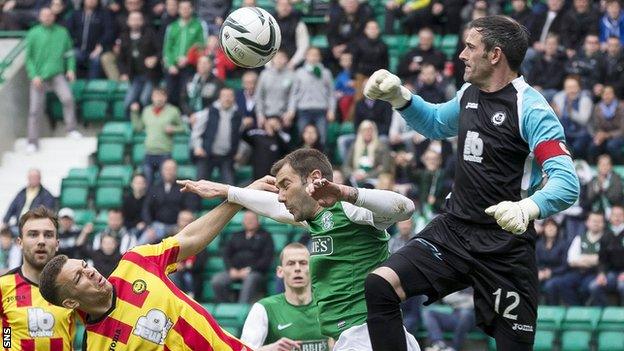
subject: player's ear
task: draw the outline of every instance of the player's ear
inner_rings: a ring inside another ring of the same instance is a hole
[[[322,179],[323,177],[321,171],[317,169],[315,169],[310,173],[309,178],[311,178],[313,180],[318,179]]]
[[[64,307],[70,309],[74,309],[78,307],[79,307],[79,302],[76,300],[71,298],[67,298],[62,301],[63,308]]]
[[[281,265],[280,265],[278,266],[277,266],[276,270],[276,274],[278,278],[283,279],[284,277],[283,270]]]
[[[500,47],[494,47],[488,54],[489,57],[490,55],[490,61],[493,65],[498,63],[502,61],[503,57],[502,58],[503,53]]]

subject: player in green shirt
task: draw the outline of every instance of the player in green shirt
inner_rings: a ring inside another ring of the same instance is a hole
[[[315,149],[299,149],[289,154],[274,165],[271,171],[276,177],[264,177],[264,181],[274,186],[273,192],[244,189],[207,181],[194,182],[188,189],[204,197],[227,196],[228,201],[242,205],[259,214],[270,217],[278,221],[306,227],[311,233],[311,256],[310,265],[314,299],[318,304],[321,333],[336,340],[334,351],[349,350],[371,350],[366,323],[367,312],[364,294],[364,282],[367,274],[382,263],[388,256],[388,234],[385,230],[395,222],[409,218],[414,210],[414,202],[396,192],[367,189],[358,189],[331,182],[333,174],[331,164],[325,155]],[[419,350],[417,342],[410,334],[406,333],[410,350]]]
[[[291,243],[282,250],[280,257],[280,264],[277,268],[277,276],[284,280],[285,292],[280,294],[264,298],[253,305],[247,317],[242,333],[241,340],[257,351],[273,351],[296,348],[306,351],[328,351],[327,337],[322,336],[318,319],[318,308],[312,297],[309,267],[310,254],[306,247],[299,243]]]

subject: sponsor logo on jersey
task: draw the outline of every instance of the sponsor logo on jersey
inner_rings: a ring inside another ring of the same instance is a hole
[[[533,326],[529,325],[523,325],[515,323],[514,323],[512,327],[512,330],[515,330],[529,332],[533,332]]]
[[[283,324],[285,325],[279,324],[278,323],[277,329],[280,330],[280,331],[285,329],[291,326],[294,323],[289,323],[287,324]]]
[[[146,291],[146,283],[145,281],[141,279],[138,279],[134,281],[132,285],[133,292],[136,294],[140,294]]]
[[[163,311],[156,309],[151,309],[146,315],[139,318],[133,332],[133,334],[159,345],[163,345],[166,337],[173,324],[172,322]]]
[[[321,218],[321,225],[324,231],[325,230],[326,231],[332,229],[334,225],[333,218],[333,213],[328,211],[324,213]]]
[[[55,322],[54,316],[50,313],[41,308],[28,308],[28,321],[29,333],[32,338],[43,337],[53,337],[53,330]]]
[[[500,111],[499,111],[495,113],[494,113],[491,118],[492,123],[497,126],[501,125],[505,120],[506,119],[506,115],[504,112]]]
[[[312,237],[311,242],[311,255],[315,256],[324,255],[331,255],[333,252],[333,240],[331,236],[320,236],[316,237]]]
[[[341,329],[345,327],[347,323],[345,322],[347,321],[339,321],[341,322],[337,323],[337,328]]]
[[[300,347],[301,351],[327,351],[328,349],[327,341],[325,340],[309,340],[307,341],[303,341],[300,343]]]
[[[483,158],[482,156],[483,152],[483,140],[479,137],[479,133],[472,131],[468,131],[464,142],[463,159],[466,161],[481,163]]]
[[[465,107],[465,109],[478,109],[478,103],[468,102]]]

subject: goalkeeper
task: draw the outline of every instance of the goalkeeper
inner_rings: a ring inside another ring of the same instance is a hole
[[[578,197],[579,185],[571,158],[566,148],[563,129],[557,117],[544,98],[524,81],[518,71],[528,45],[528,34],[525,28],[509,17],[492,16],[472,21],[466,40],[466,47],[459,56],[466,66],[465,83],[454,99],[442,104],[429,104],[403,87],[399,78],[384,70],[375,72],[366,84],[364,92],[367,97],[389,101],[412,128],[433,140],[458,136],[457,160],[453,190],[446,200],[446,213],[437,217],[414,238],[366,278],[365,289],[368,315],[367,323],[373,350],[405,351],[406,347],[399,305],[401,301],[412,296],[426,294],[429,303],[453,292],[473,286],[477,324],[496,340],[497,350],[532,351],[536,325],[538,282],[534,248],[536,236],[531,220],[550,216],[572,205]]]

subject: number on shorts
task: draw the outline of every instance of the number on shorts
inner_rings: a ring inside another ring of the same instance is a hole
[[[517,315],[510,313],[520,304],[520,297],[518,293],[514,291],[508,291],[506,295],[506,299],[513,298],[513,302],[507,306],[503,313],[503,317],[508,319],[517,320]],[[499,288],[492,294],[496,296],[494,307],[496,313],[500,314],[499,309],[502,290],[503,289]]]

